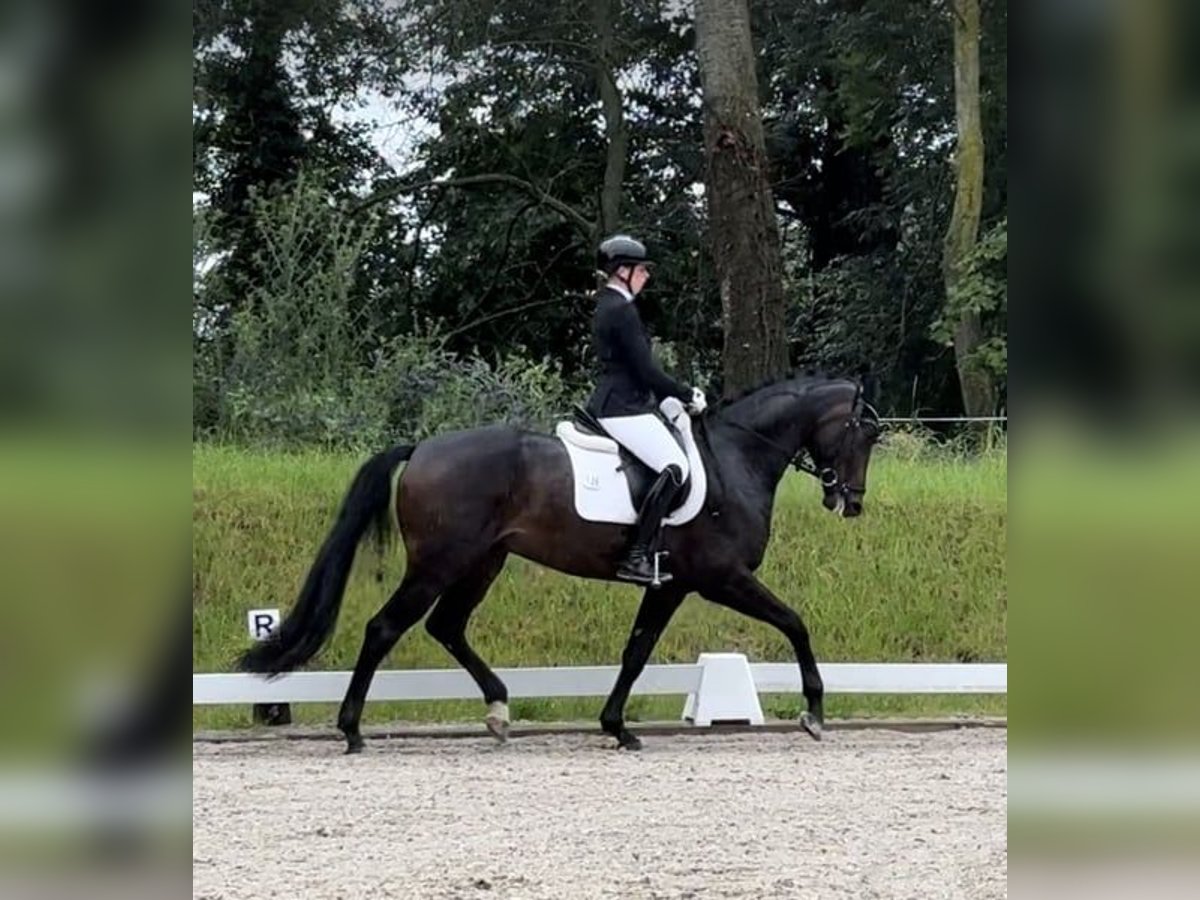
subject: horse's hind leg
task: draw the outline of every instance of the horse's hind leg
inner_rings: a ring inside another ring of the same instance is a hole
[[[444,591],[425,624],[427,630],[475,680],[488,707],[486,722],[488,729],[502,742],[506,737],[509,724],[508,693],[505,685],[483,659],[478,656],[466,638],[466,629],[469,618],[482,600],[505,563],[506,551],[497,551],[488,557],[479,565]]]
[[[439,582],[417,570],[410,569],[397,589],[388,601],[368,623],[365,630],[365,638],[344,700],[339,711],[338,726],[347,739],[347,753],[358,753],[364,747],[359,724],[370,683],[379,664],[403,634],[424,616],[437,598],[441,586]]]

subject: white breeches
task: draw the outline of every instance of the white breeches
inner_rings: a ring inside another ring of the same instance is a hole
[[[689,468],[686,456],[664,422],[654,414],[600,418],[600,423],[618,442],[656,472],[660,473],[670,465],[678,466],[683,479],[687,479]]]

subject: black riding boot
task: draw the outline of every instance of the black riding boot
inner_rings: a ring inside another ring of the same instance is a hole
[[[638,521],[635,526],[635,534],[626,558],[618,567],[617,576],[622,579],[650,585],[655,580],[654,562],[650,552],[662,520],[670,509],[672,503],[681,488],[681,473],[676,466],[668,466],[659,476],[648,492],[641,508]],[[673,577],[660,569],[657,581],[667,582]]]

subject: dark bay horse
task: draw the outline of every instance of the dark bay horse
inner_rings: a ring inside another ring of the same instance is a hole
[[[511,427],[491,426],[450,433],[376,454],[359,469],[292,609],[272,638],[250,648],[240,659],[241,669],[274,675],[295,669],[314,656],[332,632],[358,545],[374,525],[379,535],[398,525],[407,551],[406,574],[389,600],[371,620],[337,721],[352,753],[364,747],[359,727],[363,705],[376,668],[401,636],[428,614],[426,629],[476,681],[489,708],[488,727],[500,738],[508,728],[507,688],[466,640],[467,623],[511,553],[574,576],[616,581],[615,572],[627,540],[627,526],[584,521],[573,508],[573,468],[558,438]],[[815,476],[822,486],[824,507],[849,518],[862,513],[870,452],[879,435],[879,421],[858,382],[806,375],[782,379],[715,407],[698,420],[697,433],[710,488],[701,513],[685,525],[664,528],[661,547],[668,551],[673,580],[645,591],[623,655],[619,675],[600,717],[601,727],[626,749],[638,749],[641,741],[625,727],[624,711],[630,690],[675,611],[690,592],[779,629],[795,648],[808,710],[800,723],[819,740],[823,721],[823,686],[803,619],[755,577],[768,543],[776,488],[790,464]]]

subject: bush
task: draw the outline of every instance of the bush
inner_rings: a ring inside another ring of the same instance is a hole
[[[376,448],[389,442],[422,438],[441,431],[501,421],[546,429],[581,397],[581,390],[565,382],[558,366],[550,360],[532,361],[512,353],[493,364],[479,357],[451,354],[437,330],[423,330],[382,341],[366,323],[380,320],[371,286],[362,284],[362,258],[375,229],[374,221],[354,219],[333,206],[318,179],[303,176],[291,190],[255,200],[252,216],[261,278],[246,298],[237,298],[206,258],[203,228],[195,233],[194,286],[199,302],[194,316],[193,437],[249,445],[289,447],[313,445],[331,448]]]
[[[999,425],[994,424],[982,429],[959,426],[951,434],[942,434],[918,422],[890,423],[884,431],[880,446],[880,453],[902,462],[931,462],[941,460],[964,459],[994,453],[1007,454],[1007,434]]]

